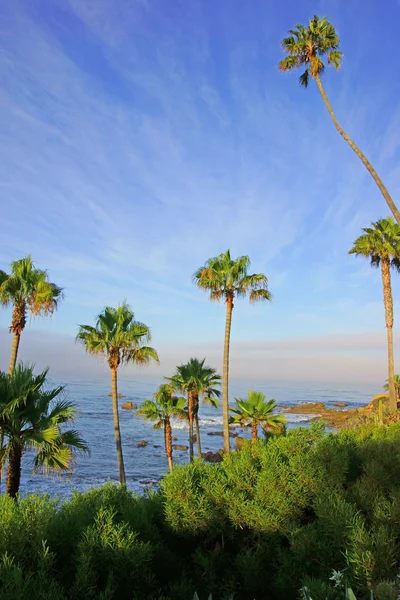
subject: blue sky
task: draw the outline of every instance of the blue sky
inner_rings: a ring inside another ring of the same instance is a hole
[[[373,0],[294,2],[184,0],[42,0],[38,2],[0,2],[1,33],[0,78],[0,171],[2,227],[1,267],[29,252],[40,267],[48,268],[52,280],[65,288],[66,300],[54,318],[33,324],[31,329],[66,336],[75,335],[78,323],[91,323],[104,305],[127,299],[139,319],[152,326],[154,345],[214,344],[223,338],[224,306],[213,305],[191,282],[191,275],[206,259],[230,248],[233,255],[249,254],[253,270],[268,275],[274,303],[254,306],[236,302],[232,337],[243,344],[322,337],[372,335],[385,330],[379,272],[373,272],[365,261],[346,254],[363,226],[389,213],[380,193],[361,163],[336,132],[314,84],[307,91],[299,88],[295,74],[280,74],[275,66],[282,56],[279,42],[289,28],[316,15],[327,15],[337,28],[345,58],[341,72],[327,71],[324,84],[340,122],[369,157],[399,205],[400,199],[400,70],[397,43],[400,2],[389,0],[380,5]],[[1,311],[0,322],[4,334],[11,314]],[[395,305],[400,287],[394,276]]]

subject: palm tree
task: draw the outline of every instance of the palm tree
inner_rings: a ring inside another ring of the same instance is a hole
[[[16,366],[21,333],[25,327],[27,318],[27,310],[34,316],[45,316],[53,314],[63,296],[62,288],[53,283],[49,282],[47,272],[36,268],[30,255],[11,263],[11,272],[8,276],[4,271],[0,272],[0,303],[6,306],[13,305],[13,310],[10,331],[13,335],[13,340],[9,366],[9,374]]]
[[[397,401],[400,401],[400,376],[399,374],[395,374],[394,377],[394,385]],[[387,392],[389,389],[389,383],[387,379],[386,382],[384,385],[384,388]]]
[[[172,471],[173,465],[172,456],[173,452],[172,445],[172,433],[171,418],[186,419],[188,415],[185,409],[186,399],[181,397],[177,397],[173,395],[173,389],[168,385],[161,385],[158,390],[154,395],[154,400],[144,402],[136,414],[142,416],[146,419],[152,421],[156,421],[154,429],[164,428],[164,436],[165,450],[168,461],[169,470]]]
[[[131,362],[138,364],[145,365],[152,360],[159,361],[157,352],[151,347],[143,345],[151,340],[150,329],[144,324],[134,320],[134,313],[129,305],[124,303],[115,308],[107,306],[97,318],[95,327],[81,324],[76,340],[84,344],[87,352],[96,355],[102,355],[106,357],[111,370],[112,382],[112,400],[114,427],[120,483],[124,485],[126,481],[121,440],[118,405],[117,372],[119,365]]]
[[[285,416],[278,414],[274,416],[273,412],[276,407],[275,400],[272,399],[268,401],[265,400],[265,393],[254,391],[250,389],[248,393],[248,397],[244,399],[234,398],[238,407],[229,409],[233,415],[230,420],[231,423],[239,425],[243,427],[247,427],[251,426],[252,430],[252,443],[258,438],[258,425],[264,425],[265,429],[276,430],[286,423]]]
[[[63,385],[49,390],[46,386],[48,369],[35,376],[32,367],[19,364],[11,374],[0,372],[0,425],[5,434],[6,443],[0,454],[0,468],[8,461],[6,493],[15,498],[20,488],[21,465],[22,457],[27,448],[35,450],[33,462],[34,472],[43,471],[67,472],[73,463],[74,456],[79,451],[86,452],[89,448],[76,430],[63,431],[63,426],[73,421],[77,414],[76,406],[60,396],[64,389]]]
[[[198,452],[198,456],[201,457],[201,443],[199,421],[199,399],[203,396],[203,402],[210,402],[214,407],[218,407],[218,399],[222,393],[215,387],[220,385],[221,377],[216,372],[216,370],[204,364],[206,359],[200,360],[192,357],[186,364],[178,366],[174,375],[170,378],[166,378],[175,389],[188,394],[189,440],[189,448],[190,460],[193,461],[193,424],[196,428],[196,439]]]
[[[394,381],[393,336],[393,305],[390,268],[400,271],[400,225],[394,222],[393,218],[389,217],[372,223],[372,227],[363,228],[364,233],[355,241],[353,247],[348,253],[363,256],[370,259],[371,266],[376,267],[381,267],[387,333],[388,347],[388,377],[389,399],[389,407],[392,411],[397,409],[397,404]]]
[[[219,301],[223,298],[226,304],[226,318],[224,348],[223,377],[222,399],[223,409],[224,450],[227,454],[230,450],[229,427],[229,403],[228,396],[230,336],[233,305],[234,297],[243,297],[249,294],[250,303],[262,300],[271,300],[272,296],[268,289],[268,278],[262,274],[247,274],[251,264],[248,256],[242,256],[233,261],[229,249],[226,252],[216,257],[209,259],[206,264],[195,272],[193,279],[199,288],[209,292],[211,301]]]
[[[315,82],[337,130],[364,164],[377,185],[397,222],[400,223],[400,213],[381,179],[369,161],[339,124],[322,84],[321,78],[326,68],[322,58],[327,57],[327,64],[339,69],[341,65],[343,54],[339,49],[340,42],[334,27],[326,17],[320,18],[315,16],[309,22],[309,26],[296,25],[294,29],[288,31],[289,36],[284,38],[281,43],[284,51],[288,56],[278,63],[279,69],[284,72],[299,68],[305,68],[299,79],[301,86],[307,88],[311,77]]]

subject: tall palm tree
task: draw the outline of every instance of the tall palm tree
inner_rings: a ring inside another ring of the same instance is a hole
[[[216,257],[209,259],[206,264],[195,272],[193,279],[199,288],[209,292],[211,301],[219,301],[224,298],[226,305],[226,315],[223,370],[223,383],[222,392],[223,414],[224,449],[227,454],[230,450],[229,427],[229,404],[228,395],[230,338],[233,303],[235,297],[242,297],[249,295],[250,303],[262,300],[271,300],[272,296],[268,289],[268,278],[262,274],[247,274],[251,264],[248,256],[242,256],[233,261],[229,249],[226,252]]]
[[[96,355],[106,356],[111,370],[112,384],[112,399],[114,428],[120,483],[124,485],[126,481],[119,420],[118,403],[117,372],[119,365],[131,362],[142,365],[146,365],[152,360],[159,362],[158,355],[155,349],[144,344],[151,340],[150,329],[144,324],[134,320],[134,313],[129,305],[124,303],[115,308],[107,306],[97,318],[95,326],[81,325],[76,340],[84,344],[87,352]]]
[[[6,493],[15,498],[20,488],[21,465],[22,457],[26,449],[33,449],[35,453],[33,461],[34,471],[68,471],[72,464],[76,452],[88,450],[87,445],[76,430],[66,430],[62,428],[73,421],[77,414],[76,406],[62,397],[63,385],[49,390],[46,385],[48,369],[35,376],[32,367],[19,364],[11,374],[0,372],[0,425],[5,434],[6,443],[0,454],[0,466],[3,467],[8,458]]]
[[[198,456],[201,457],[201,443],[199,421],[199,400],[202,396],[204,402],[210,402],[214,407],[218,407],[218,399],[221,394],[217,388],[220,384],[221,378],[213,368],[205,365],[205,359],[190,358],[189,362],[176,368],[176,372],[171,378],[166,378],[175,389],[188,394],[189,440],[189,448],[190,460],[193,461],[193,424],[196,428],[196,440],[198,452]]]
[[[395,374],[394,377],[394,385],[397,401],[400,401],[400,376],[399,374]],[[389,389],[389,383],[387,379],[386,382],[384,385],[384,388],[387,392]]]
[[[267,429],[276,430],[286,423],[285,416],[278,414],[274,416],[273,412],[276,407],[275,400],[266,401],[265,393],[254,391],[250,389],[248,393],[248,397],[244,399],[235,398],[237,408],[230,408],[232,415],[230,422],[233,424],[237,424],[241,426],[247,427],[251,426],[252,430],[252,441],[254,442],[258,436],[258,429],[259,425],[264,425]]]
[[[394,380],[393,337],[393,305],[390,268],[400,271],[400,225],[395,222],[392,217],[372,222],[372,226],[363,229],[364,233],[355,240],[353,247],[348,253],[363,256],[370,259],[371,266],[381,268],[387,333],[388,347],[388,376],[389,398],[389,407],[392,411],[397,409],[397,404]]]
[[[161,385],[158,390],[154,395],[154,400],[144,402],[136,414],[141,416],[150,421],[155,421],[154,429],[164,428],[164,438],[165,450],[168,462],[169,470],[172,471],[173,465],[172,433],[171,418],[186,419],[188,415],[185,409],[186,399],[181,397],[177,397],[173,395],[173,389],[168,385]]]
[[[9,374],[16,366],[21,333],[25,327],[27,318],[27,311],[33,316],[46,316],[53,313],[63,296],[62,288],[53,283],[49,282],[47,272],[36,268],[30,255],[11,263],[11,272],[8,276],[4,271],[0,272],[0,303],[6,306],[13,305],[13,310],[10,331],[13,335],[13,340],[9,366]]]
[[[343,54],[339,49],[340,40],[333,25],[325,17],[321,18],[315,16],[309,22],[308,26],[296,25],[294,29],[288,31],[289,36],[284,38],[281,43],[284,51],[288,56],[278,63],[279,69],[284,72],[299,68],[305,68],[299,79],[300,85],[307,88],[311,77],[314,80],[331,117],[336,129],[358,156],[373,178],[397,222],[400,223],[400,213],[383,182],[367,158],[339,124],[322,84],[321,78],[325,70],[324,60],[325,56],[327,64],[339,69],[341,65]]]

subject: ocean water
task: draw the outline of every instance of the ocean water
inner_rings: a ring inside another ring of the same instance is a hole
[[[90,455],[78,457],[73,473],[67,478],[63,476],[50,477],[40,474],[32,475],[32,454],[27,452],[23,460],[21,484],[21,493],[46,493],[64,498],[70,496],[73,490],[83,491],[110,482],[118,482],[118,475],[113,428],[111,399],[109,395],[111,382],[100,380],[87,381],[72,381],[66,384],[66,395],[79,407],[79,415],[75,425],[90,447]],[[159,480],[168,468],[163,446],[163,431],[155,431],[151,423],[135,416],[136,411],[120,410],[120,423],[128,488],[140,492]],[[266,382],[255,385],[244,381],[232,381],[230,385],[230,397],[232,404],[235,397],[245,397],[250,386],[264,392],[268,398],[274,398],[279,405],[289,406],[320,401],[332,408],[335,401],[343,401],[354,407],[365,405],[379,389],[372,385],[303,384]],[[212,433],[222,432],[222,421],[221,408],[216,409],[203,404],[200,409],[200,421],[202,436],[202,451],[216,451],[223,447],[223,438]],[[119,400],[120,406],[126,401],[131,401],[140,406],[143,401],[151,398],[161,381],[121,379],[119,383],[119,392],[125,396]],[[188,444],[188,425],[184,422],[173,423],[173,434],[177,439],[174,444]],[[288,427],[307,426],[310,422],[311,414],[292,415],[288,414]],[[188,461],[188,452],[175,450],[174,463],[184,463]],[[136,447],[141,440],[148,440],[148,445],[141,448]],[[249,431],[239,430],[241,436],[249,436]]]

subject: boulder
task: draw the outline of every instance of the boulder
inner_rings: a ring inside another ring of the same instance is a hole
[[[143,485],[156,485],[160,482],[156,481],[140,481],[139,483]]]
[[[146,447],[148,445],[148,441],[146,440],[142,440],[135,446],[138,448]]]
[[[172,441],[176,441],[179,439],[176,437],[172,437]]]
[[[186,451],[190,448],[186,445],[182,445],[174,444],[172,446],[174,450],[182,451]]]
[[[153,445],[154,448],[159,448],[162,446],[155,444],[157,445]]]
[[[339,407],[343,408],[348,406],[348,404],[344,402],[339,401],[337,402],[333,402],[333,406],[338,407]]]
[[[207,432],[207,435],[212,436],[219,436],[223,437],[223,435],[224,435],[222,431],[218,431],[216,432]],[[238,436],[238,432],[232,431],[230,427],[229,429],[229,436],[233,438],[237,437]]]
[[[212,463],[219,463],[223,461],[223,450],[219,450],[218,452],[214,453],[211,451],[205,452],[207,453],[202,453],[202,458],[206,461]]]
[[[122,409],[127,410],[133,410],[137,409],[137,404],[133,403],[129,401],[125,401],[121,406]]]

